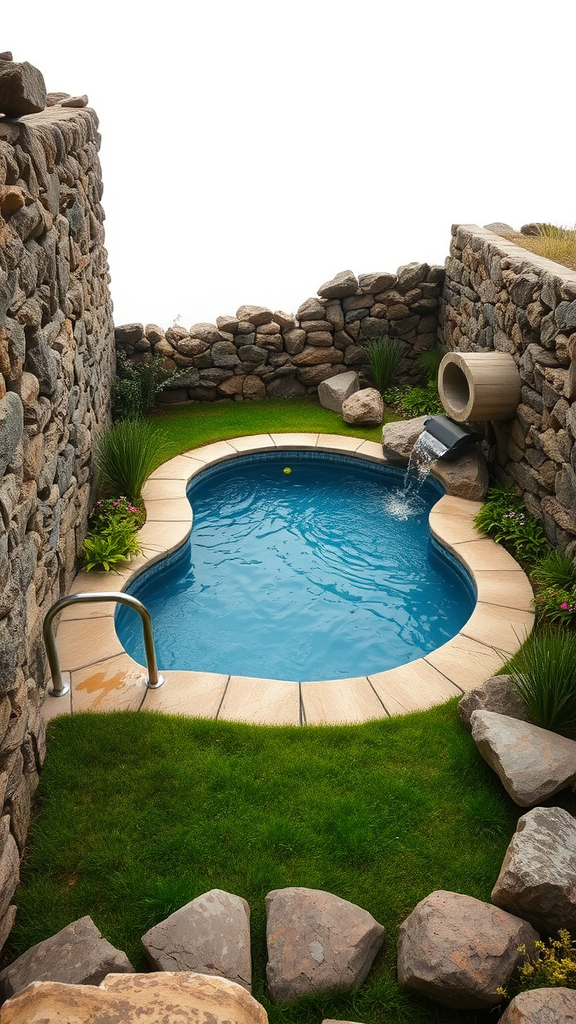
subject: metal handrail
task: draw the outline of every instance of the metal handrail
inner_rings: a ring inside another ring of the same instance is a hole
[[[53,604],[45,616],[43,626],[43,637],[53,682],[53,688],[47,692],[54,697],[63,696],[69,692],[71,686],[63,682],[52,623],[54,617],[66,607],[76,603],[99,602],[111,601],[124,604],[136,610],[141,616],[148,673],[146,684],[149,689],[156,689],[164,683],[164,678],[159,674],[154,645],[151,616],[144,604],[131,595],[119,592],[104,592],[100,593],[80,593],[61,598]]]

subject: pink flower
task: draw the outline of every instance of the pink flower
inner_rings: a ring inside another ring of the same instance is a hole
[[[562,602],[561,606],[560,606],[562,610],[568,610],[570,606],[569,606],[568,602],[564,601],[566,602]]]

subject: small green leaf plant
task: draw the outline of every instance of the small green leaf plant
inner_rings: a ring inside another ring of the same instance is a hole
[[[386,405],[393,409],[403,416],[410,418],[426,415],[434,415],[443,413],[443,408],[438,393],[436,382],[431,380],[426,386],[412,386],[405,384],[393,386],[386,389],[383,396]]]
[[[117,373],[113,386],[112,398],[113,416],[115,422],[142,419],[148,416],[155,404],[158,395],[167,387],[176,381],[186,372],[185,368],[167,371],[163,368],[163,357],[159,354],[139,364],[132,364],[124,352],[119,351],[117,355]]]
[[[143,508],[133,504],[124,496],[117,498],[109,498],[99,499],[94,506],[89,518],[89,531],[85,540],[83,550],[85,561],[85,570],[88,572],[94,569],[102,571],[114,570],[133,556],[140,553],[141,547],[137,537],[137,532],[143,523],[145,515]]]
[[[498,543],[502,544],[518,561],[530,566],[550,553],[550,546],[546,538],[540,521],[527,510],[521,498],[510,485],[498,483],[488,489],[484,504],[474,519],[474,524],[478,530]]]
[[[515,971],[507,989],[498,989],[499,994],[508,1001],[521,992],[535,989],[561,987],[576,989],[576,948],[567,929],[559,929],[557,939],[537,940],[535,944],[535,955],[529,958],[525,946],[519,947],[519,952],[524,954],[524,960]]]

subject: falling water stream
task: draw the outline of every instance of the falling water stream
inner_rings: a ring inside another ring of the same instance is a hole
[[[422,430],[412,449],[405,475],[402,488],[397,488],[390,492],[385,501],[386,512],[395,519],[404,520],[421,513],[424,508],[424,503],[420,495],[420,491],[431,470],[432,463],[447,451],[446,446],[426,430]]]

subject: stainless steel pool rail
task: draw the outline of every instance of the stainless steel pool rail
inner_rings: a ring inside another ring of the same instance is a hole
[[[56,615],[69,606],[77,603],[100,602],[112,602],[125,604],[136,611],[141,616],[148,674],[145,685],[150,689],[159,688],[164,682],[164,678],[159,674],[156,657],[150,613],[143,603],[131,595],[119,592],[92,592],[69,595],[55,602],[45,616],[43,626],[43,636],[53,683],[53,688],[48,690],[49,696],[58,697],[66,695],[70,689],[69,684],[63,682],[52,623]]]

